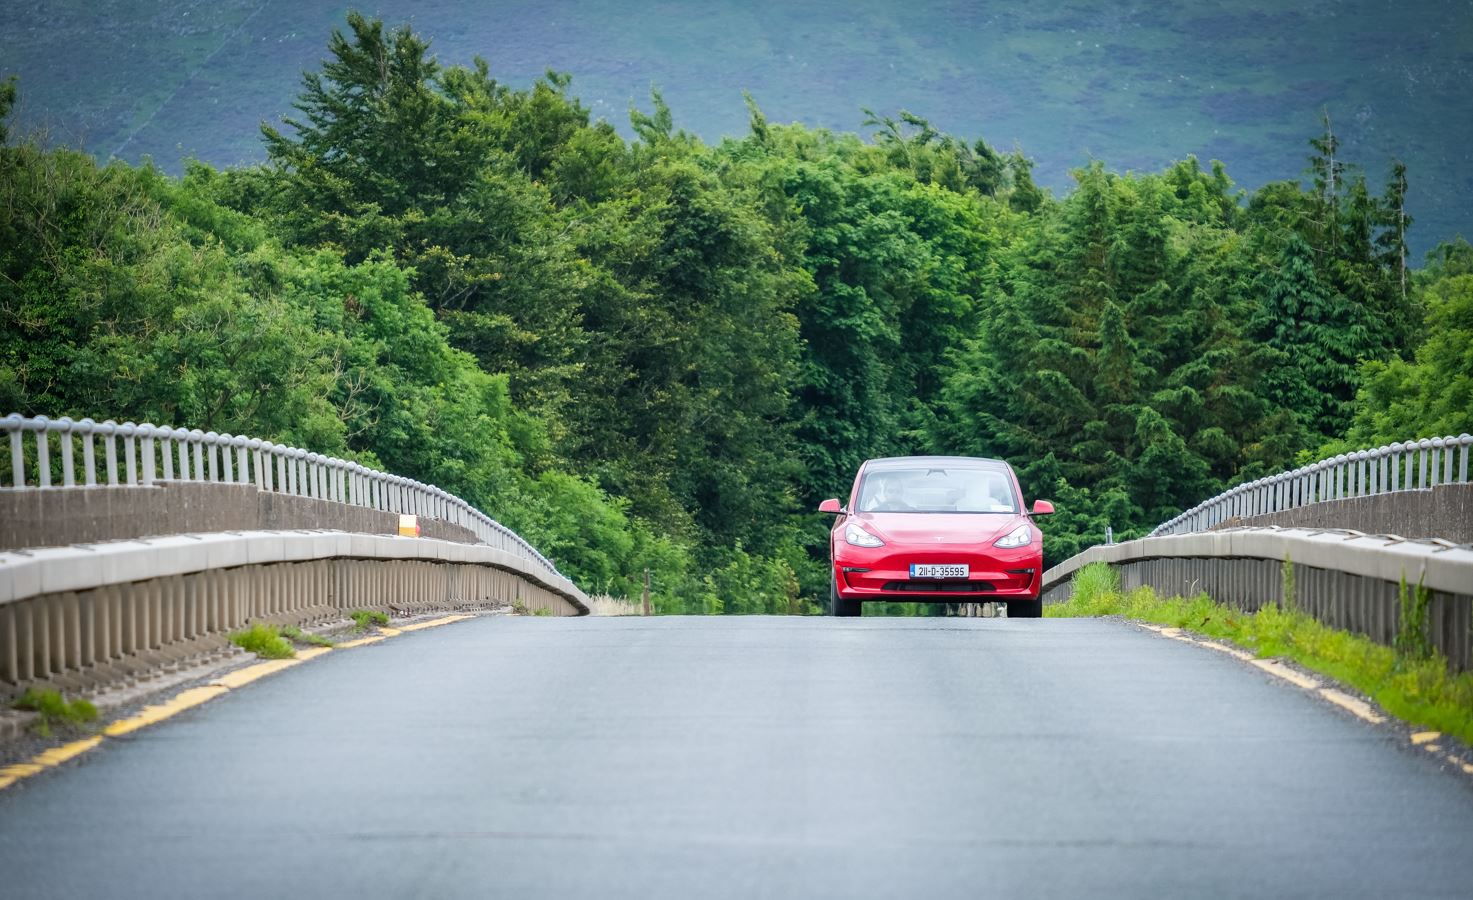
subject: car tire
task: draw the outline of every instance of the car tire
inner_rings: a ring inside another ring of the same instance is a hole
[[[1041,597],[1030,600],[1010,600],[1006,602],[1007,618],[1041,618],[1043,613]]]
[[[837,585],[834,577],[831,573],[831,586],[829,607],[832,615],[836,617],[857,617],[861,615],[860,601],[856,599],[847,599],[840,596],[837,590]]]

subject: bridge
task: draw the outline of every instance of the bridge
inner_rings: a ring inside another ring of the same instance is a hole
[[[265,440],[143,425],[12,416],[1,420],[12,463],[0,490],[0,698],[43,687],[97,700],[100,731],[43,741],[17,712],[0,715],[0,865],[6,897],[339,895],[402,896],[817,896],[1466,895],[1473,873],[1473,760],[1445,737],[1410,732],[1353,696],[1335,706],[1333,684],[1306,672],[1110,620],[710,618],[612,617],[525,540],[469,504],[432,486]],[[1169,521],[1141,540],[1097,546],[1044,573],[1045,601],[1064,601],[1080,567],[1106,562],[1130,585],[1209,595],[1247,610],[1285,601],[1283,572],[1292,568],[1298,609],[1386,644],[1398,635],[1405,584],[1426,592],[1429,638],[1455,671],[1470,669],[1473,491],[1467,472],[1473,437],[1460,435],[1366,450],[1237,487]],[[322,631],[377,612],[390,624],[283,660],[257,661],[228,639],[251,622]]]

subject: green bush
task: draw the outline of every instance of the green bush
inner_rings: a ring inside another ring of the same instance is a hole
[[[67,701],[58,690],[51,689],[40,689],[32,687],[13,703],[15,709],[37,712],[37,718],[32,727],[40,736],[51,737],[53,724],[77,727],[95,721],[98,717],[98,711],[92,703],[83,699]]]
[[[371,626],[388,626],[390,617],[385,613],[379,611],[363,610],[355,610],[349,613],[349,617],[355,622],[355,631],[365,631]]]
[[[323,636],[303,631],[296,626],[285,626],[280,629],[280,634],[293,642],[321,647],[335,647],[335,642]]]
[[[246,630],[233,633],[230,637],[231,642],[244,649],[266,659],[286,659],[295,657],[295,650],[290,642],[284,638],[276,626],[258,622]]]

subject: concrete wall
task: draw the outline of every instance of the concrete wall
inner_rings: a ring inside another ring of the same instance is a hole
[[[556,615],[586,615],[589,599],[567,578],[547,572],[539,563],[491,546],[416,538],[313,530],[221,532],[0,552],[0,702],[37,684],[71,691],[130,677],[219,651],[232,631],[257,620],[302,625],[341,620],[353,609],[373,609],[402,614],[481,609],[517,603]]]
[[[0,490],[0,550],[56,546],[172,534],[297,529],[326,529],[371,534],[397,534],[397,514],[335,502],[259,490],[256,486],[199,482],[171,482],[149,487],[137,486]],[[460,543],[479,543],[472,532],[457,525],[420,517],[421,536]]]
[[[1428,638],[1456,670],[1473,670],[1473,548],[1316,529],[1246,528],[1158,537],[1092,547],[1046,571],[1042,582],[1044,603],[1064,602],[1072,593],[1072,574],[1095,561],[1109,564],[1120,573],[1122,588],[1149,585],[1165,596],[1191,596],[1204,591],[1215,599],[1249,612],[1271,603],[1283,603],[1283,575],[1286,561],[1292,561],[1295,575],[1294,606],[1328,625],[1357,632],[1390,645],[1400,628],[1401,581],[1424,586],[1430,595]]]
[[[1365,497],[1318,503],[1267,515],[1231,519],[1219,525],[1218,529],[1245,526],[1266,526],[1351,529],[1369,534],[1391,534],[1414,539],[1440,538],[1461,544],[1473,543],[1473,483],[1439,485],[1427,490],[1401,491]]]

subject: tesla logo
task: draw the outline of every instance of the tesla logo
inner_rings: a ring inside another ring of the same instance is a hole
[[[943,540],[943,536],[939,535],[934,536],[935,541],[939,542]]]

